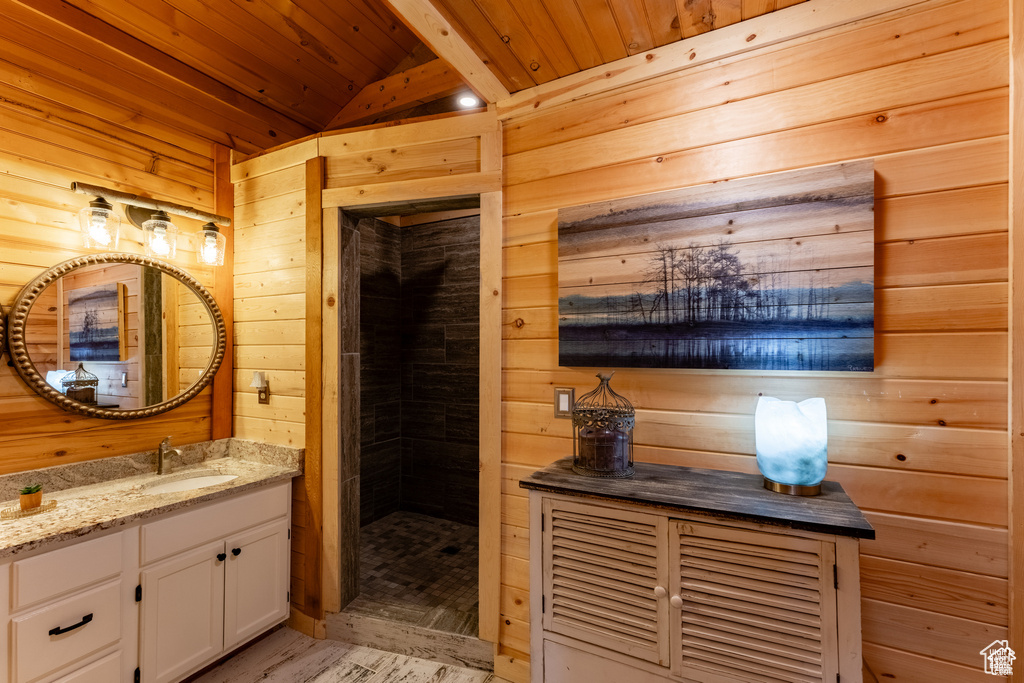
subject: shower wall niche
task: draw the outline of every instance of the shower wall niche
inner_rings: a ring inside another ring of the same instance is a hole
[[[362,526],[398,510],[412,511],[466,524],[478,523],[479,232],[479,216],[401,227],[369,217],[358,221],[361,260],[360,331],[361,413],[360,510]]]

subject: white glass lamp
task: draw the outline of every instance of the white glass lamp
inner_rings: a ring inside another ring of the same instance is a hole
[[[164,211],[158,211],[153,214],[151,219],[142,224],[144,235],[144,247],[147,255],[165,259],[172,259],[176,256],[177,236],[177,228],[170,220],[169,216]]]
[[[218,227],[211,222],[206,224],[196,233],[196,259],[199,264],[204,265],[222,266],[224,262],[226,249],[226,237],[220,233]]]
[[[795,495],[818,495],[827,469],[827,422],[824,398],[812,398],[798,403],[770,397],[760,397],[755,412],[755,443],[757,464],[764,477],[764,486],[770,490]]]
[[[82,209],[79,213],[80,226],[86,247],[109,250],[116,250],[119,242],[119,232],[120,218],[112,212],[113,206],[102,197],[98,197],[90,202],[89,207]]]

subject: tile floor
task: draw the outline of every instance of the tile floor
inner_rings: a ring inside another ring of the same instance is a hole
[[[190,679],[191,683],[489,683],[498,683],[503,680],[487,672],[459,667],[330,640],[316,640],[288,628],[282,628],[252,645],[234,657],[195,679]]]
[[[438,519],[412,512],[395,512],[360,529],[360,596],[347,607],[345,612],[384,618],[405,624],[465,635],[476,635],[478,628],[478,527]]]

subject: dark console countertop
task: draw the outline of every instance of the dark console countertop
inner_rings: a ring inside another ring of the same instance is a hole
[[[875,532],[862,513],[837,482],[823,481],[821,495],[804,497],[776,493],[765,489],[761,475],[646,463],[634,463],[635,475],[630,478],[601,478],[578,475],[572,471],[572,457],[557,461],[519,482],[523,488],[585,498],[623,502],[672,511],[709,514],[736,520],[769,524],[816,532],[868,539],[875,538]]]

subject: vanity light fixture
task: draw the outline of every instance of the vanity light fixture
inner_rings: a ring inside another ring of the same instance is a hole
[[[145,251],[147,255],[163,259],[173,259],[176,254],[178,228],[170,220],[169,216],[163,211],[153,212],[152,218],[142,224]]]
[[[207,222],[196,235],[197,242],[195,251],[197,262],[202,265],[220,266],[224,264],[226,245],[226,237],[220,233],[219,229],[213,222]]]
[[[124,204],[126,213],[133,224],[142,229],[144,234],[143,244],[147,255],[162,259],[172,259],[176,256],[177,238],[177,227],[170,220],[169,214],[205,221],[206,225],[196,233],[196,260],[203,265],[223,265],[228,242],[217,226],[229,227],[232,223],[230,218],[171,202],[166,202],[89,184],[73,182],[70,187],[77,193],[96,195],[97,199],[80,212],[80,220],[87,246],[112,250],[117,248],[118,225],[120,221],[112,212],[111,200]],[[94,231],[97,235],[103,219],[114,237],[110,242],[89,238]],[[140,214],[152,216],[142,223]]]
[[[118,245],[120,219],[113,211],[113,206],[102,196],[98,196],[89,203],[89,207],[83,208],[79,213],[80,226],[86,247],[108,250],[116,250]]]
[[[269,384],[265,377],[265,373],[258,371],[253,371],[253,378],[250,387],[257,389],[258,401],[259,404],[269,404]]]

